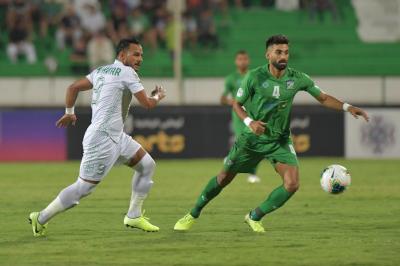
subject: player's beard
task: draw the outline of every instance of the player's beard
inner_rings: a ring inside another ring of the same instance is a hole
[[[287,66],[287,62],[285,61],[278,62],[276,61],[272,63],[274,67],[280,71],[284,70]]]

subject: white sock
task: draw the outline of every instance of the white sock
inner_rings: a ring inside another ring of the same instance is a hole
[[[45,209],[41,211],[38,218],[38,222],[43,225],[44,224],[57,214],[65,210],[64,206],[63,206],[59,197],[56,197]]]
[[[149,154],[146,154],[141,160],[135,167],[135,173],[133,177],[132,184],[132,193],[131,197],[130,204],[127,215],[130,218],[136,218],[142,216],[142,206],[144,201],[147,196],[149,191],[153,184],[152,178],[155,168],[155,162]]]
[[[127,215],[130,218],[136,218],[141,216],[142,214],[142,206],[144,201],[147,196],[148,195],[138,195],[134,193],[132,193],[129,209]]]

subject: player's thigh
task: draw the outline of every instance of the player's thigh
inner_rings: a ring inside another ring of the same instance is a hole
[[[85,180],[96,181],[101,181],[106,175],[112,167],[118,158],[118,147],[116,143],[103,132],[96,132],[90,137],[85,137],[83,144],[83,155],[80,167],[80,171],[79,176]]]
[[[254,152],[248,149],[248,146],[242,134],[232,147],[229,153],[224,162],[223,172],[232,173],[248,173],[253,171],[254,169],[263,158],[261,154]]]
[[[131,167],[130,162],[133,160],[137,161],[133,163],[136,164],[145,154],[146,156],[146,152],[139,143],[130,136],[123,132],[119,143],[119,155],[118,159],[116,163],[119,164],[125,164]],[[140,158],[137,159],[139,160],[135,160],[136,156],[139,151],[143,151],[143,154],[139,154]]]

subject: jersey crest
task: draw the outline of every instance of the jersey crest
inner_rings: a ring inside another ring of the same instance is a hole
[[[294,86],[294,80],[287,80],[286,83],[287,89],[293,89],[294,88],[293,84]]]
[[[239,88],[237,92],[237,97],[242,97],[243,95],[243,89],[241,88]]]

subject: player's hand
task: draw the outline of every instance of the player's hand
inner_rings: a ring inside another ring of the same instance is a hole
[[[74,127],[77,120],[77,118],[75,114],[65,114],[56,122],[56,126],[59,128],[65,128],[72,124]]]
[[[166,94],[166,90],[161,86],[156,85],[155,89],[151,92],[151,96],[153,97],[157,95],[158,95],[158,101],[159,101],[164,98],[165,98]]]
[[[369,121],[369,117],[367,113],[363,110],[360,108],[354,106],[350,106],[348,109],[348,113],[349,111],[357,120],[358,118],[358,116],[362,116],[365,120],[366,121],[368,122]]]
[[[254,134],[258,135],[258,136],[264,133],[266,128],[265,125],[267,124],[261,121],[252,121],[249,126],[251,130],[252,130]]]

